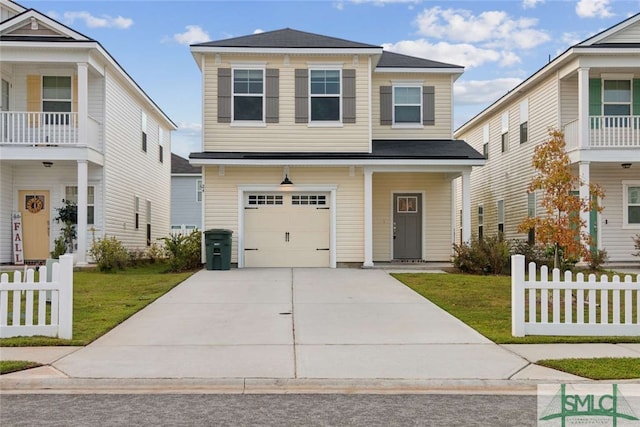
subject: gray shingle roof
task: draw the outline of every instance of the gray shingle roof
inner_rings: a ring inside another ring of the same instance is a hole
[[[278,30],[215,41],[206,42],[193,45],[194,46],[223,47],[250,48],[329,48],[333,49],[338,48],[380,48],[380,46],[372,45],[326,36],[325,36],[287,28]]]
[[[391,52],[384,50],[382,56],[377,65],[377,68],[386,68],[384,67],[393,68],[464,68],[461,66],[421,58],[400,54]]]
[[[195,167],[190,164],[188,160],[174,153],[171,153],[171,174],[201,174],[201,167]]]
[[[309,153],[295,152],[284,152],[280,153],[266,152],[213,152],[191,153],[190,159],[212,159],[227,160],[231,159],[244,160],[363,160],[383,159],[390,160],[424,159],[453,160],[484,160],[483,156],[463,140],[372,140],[372,153],[327,153],[313,152]]]

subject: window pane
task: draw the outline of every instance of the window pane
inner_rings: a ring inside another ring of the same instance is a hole
[[[630,115],[630,104],[604,104],[604,115],[613,116],[626,116]]]
[[[631,204],[640,204],[640,187],[628,187],[628,203]]]
[[[420,95],[420,88],[416,87],[397,87],[394,89],[395,101],[396,104],[421,104]]]
[[[340,94],[340,72],[337,70],[311,70],[311,94]]]
[[[234,70],[234,93],[240,94],[263,94],[263,85],[262,70]]]
[[[71,112],[71,102],[67,101],[43,101],[43,112]]]
[[[395,106],[395,123],[420,123],[420,106]]]
[[[604,80],[604,102],[631,102],[631,82],[628,80]]]
[[[94,224],[94,206],[88,206],[87,209],[87,224]]]
[[[71,77],[43,76],[43,99],[71,99]]]
[[[263,117],[262,108],[262,97],[235,96],[234,99],[234,120],[247,120],[262,121]]]
[[[327,97],[317,98],[311,98],[311,121],[339,121],[340,104],[340,98],[336,97]]]
[[[628,209],[628,223],[631,224],[640,224],[640,206],[629,206]]]

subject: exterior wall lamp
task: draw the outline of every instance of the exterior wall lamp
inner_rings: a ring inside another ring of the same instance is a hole
[[[288,178],[288,174],[285,174],[285,177],[284,180],[279,184],[283,186],[288,186],[293,185],[293,182]]]

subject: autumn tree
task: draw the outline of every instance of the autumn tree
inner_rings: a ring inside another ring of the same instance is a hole
[[[592,255],[590,249],[594,242],[591,236],[585,229],[586,223],[580,216],[580,212],[589,212],[594,209],[600,212],[602,208],[597,205],[597,198],[604,198],[604,191],[597,185],[589,183],[590,200],[585,200],[571,193],[581,187],[584,183],[580,177],[573,174],[569,157],[565,151],[564,133],[558,130],[549,130],[549,140],[536,147],[532,162],[535,172],[529,187],[530,193],[540,189],[543,195],[540,203],[544,210],[544,215],[525,219],[519,226],[519,232],[526,232],[535,227],[536,240],[544,244],[554,246],[554,268],[559,268],[561,252],[564,260],[585,258],[589,259]]]

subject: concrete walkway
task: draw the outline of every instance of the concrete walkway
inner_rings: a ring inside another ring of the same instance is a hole
[[[640,344],[532,345],[496,345],[396,280],[381,270],[335,269],[250,269],[223,271],[200,271],[148,307],[85,348],[4,348],[0,350],[2,359],[34,360],[51,366],[2,376],[5,381],[33,378],[110,379],[202,379],[206,380],[241,379],[309,380],[492,381],[572,381],[580,378],[530,364],[541,358],[614,356],[640,357]]]

